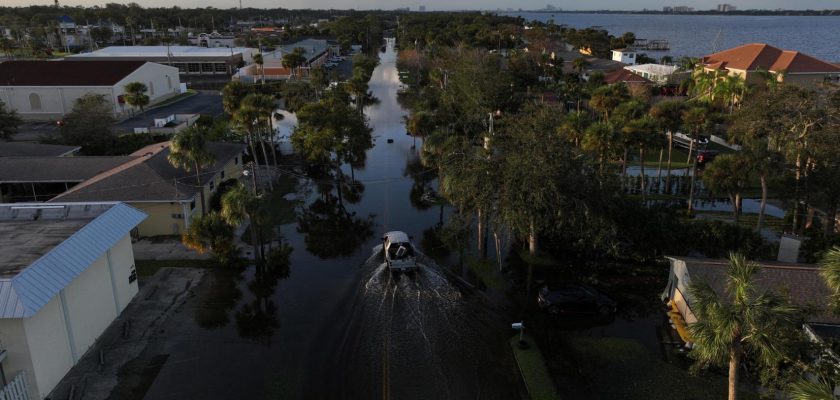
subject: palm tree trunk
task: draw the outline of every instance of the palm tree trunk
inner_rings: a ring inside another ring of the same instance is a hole
[[[646,197],[645,174],[645,164],[644,160],[645,154],[645,150],[644,146],[640,146],[640,165],[641,169],[640,178],[640,186],[642,202],[644,205],[646,202]]]
[[[484,232],[484,216],[481,208],[478,208],[477,213],[477,249],[479,254],[482,258],[486,258],[486,246]]]
[[[696,169],[696,157],[695,157],[692,164],[691,171],[691,177],[689,190],[688,209],[688,213],[690,216],[693,212],[693,205],[695,185],[696,175],[697,170]]]
[[[257,179],[256,172],[258,168],[258,163],[256,149],[254,142],[253,134],[248,133],[247,137],[247,141],[251,151],[251,155],[253,158],[252,179],[254,185],[255,195],[258,194],[259,190],[257,186]]]
[[[202,208],[202,212],[201,215],[203,216],[207,213],[205,199],[204,188],[201,182],[200,171],[200,167],[199,163],[195,160],[194,165],[196,171],[196,175],[197,185],[199,189]]]
[[[666,175],[665,187],[667,193],[670,193],[670,183],[672,164],[673,135],[673,134],[670,130],[668,133],[668,151]]]
[[[661,176],[663,159],[664,151],[664,147],[660,147],[659,155],[659,159],[657,169],[657,177],[656,182],[657,192],[659,192],[659,188],[661,184]]]
[[[538,244],[538,240],[536,228],[535,223],[532,218],[530,223],[529,230],[528,240],[529,250],[529,254],[532,259],[528,264],[528,268],[526,282],[526,293],[530,294],[533,280],[533,275],[534,269],[535,259],[537,255]]]
[[[624,146],[624,152],[622,160],[622,179],[626,178],[627,163],[627,159],[629,154],[629,145],[628,147],[626,143]]]
[[[759,210],[757,219],[756,232],[760,233],[763,226],[765,215],[765,211],[768,191],[767,180],[767,173],[762,173],[760,177],[761,187],[761,197]]]
[[[498,227],[494,224],[492,231],[493,231],[495,250],[497,263],[500,271],[502,270],[501,247],[501,238],[498,231]]]
[[[797,234],[800,228],[798,227],[800,218],[799,213],[799,204],[801,195],[800,191],[801,169],[801,152],[798,150],[795,163],[795,184],[794,203],[793,208],[792,227],[792,231]]]
[[[265,146],[265,142],[264,138],[260,137],[260,144],[266,165],[268,165],[268,160],[269,160],[267,152]],[[268,179],[269,189],[273,191],[273,180],[271,176],[269,176]]]
[[[740,352],[740,344],[736,343],[734,348],[730,350],[730,352],[728,382],[728,400],[737,400],[738,396],[738,390],[740,370],[741,353]]]

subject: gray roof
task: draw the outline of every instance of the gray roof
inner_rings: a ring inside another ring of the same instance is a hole
[[[812,308],[817,312],[809,318],[809,322],[840,323],[840,318],[834,316],[825,309],[831,292],[819,275],[819,270],[815,264],[795,264],[771,262],[758,262],[762,267],[757,275],[756,282],[763,290],[771,290],[788,295],[798,305]],[[728,260],[681,257],[670,257],[684,261],[692,282],[707,282],[718,295],[725,293],[726,288]]]
[[[79,146],[70,146],[51,144],[45,144],[22,142],[0,142],[0,157],[62,157],[79,151],[82,148]]]
[[[145,213],[121,203],[102,204],[17,204],[0,204],[0,248],[4,249],[0,264],[0,318],[23,318],[33,316],[73,280],[147,217]]]
[[[197,183],[194,172],[188,172],[172,166],[167,159],[169,153],[168,142],[146,147],[163,146],[151,155],[143,156],[132,164],[106,172],[58,196],[50,201],[122,201],[127,202],[150,201],[181,201],[193,199],[198,191]],[[203,169],[203,173],[218,171],[233,158],[242,154],[245,146],[240,144],[210,142],[207,149],[215,156],[215,163],[211,166]]]
[[[0,183],[61,182],[81,182],[91,178],[101,173],[133,160],[136,157],[128,156],[117,156],[113,157],[0,157]]]
[[[326,51],[329,47],[329,43],[325,40],[319,39],[307,38],[293,43],[282,45],[278,48],[278,52],[281,58],[284,54],[293,52],[295,48],[300,47],[304,49],[304,55],[306,58],[307,62],[311,62],[315,58]]]

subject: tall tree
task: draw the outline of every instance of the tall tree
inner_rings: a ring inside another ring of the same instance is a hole
[[[249,231],[254,249],[253,255],[255,263],[259,266],[264,257],[263,243],[261,223],[262,219],[260,215],[261,210],[260,199],[255,193],[247,189],[246,186],[240,182],[222,195],[221,202],[221,215],[223,219],[233,226],[237,226],[247,219],[249,222]]]
[[[12,134],[16,133],[22,121],[15,110],[8,109],[3,101],[0,99],[0,140],[9,140]]]
[[[729,400],[737,400],[742,359],[746,355],[760,365],[774,369],[786,356],[786,333],[796,329],[801,313],[787,298],[775,292],[762,290],[755,278],[761,267],[738,254],[731,254],[727,268],[725,293],[717,293],[707,282],[693,282],[690,288],[692,299],[692,310],[697,318],[697,322],[689,326],[690,336],[694,346],[690,354],[697,362],[698,367],[718,366],[723,367],[728,365],[729,377]]]
[[[646,200],[646,191],[647,193],[646,183],[645,160],[647,148],[657,143],[657,123],[654,118],[647,115],[644,115],[627,123],[622,130],[630,142],[634,144],[639,149],[640,163],[640,191],[643,204]]]
[[[255,65],[257,65],[261,78],[261,83],[265,85],[265,78],[264,59],[262,54],[258,53],[253,56],[253,61]]]
[[[72,111],[64,116],[63,123],[59,129],[59,136],[64,144],[82,146],[82,152],[87,155],[104,155],[107,147],[113,142],[113,134],[111,130],[114,120],[113,111],[105,95],[89,93],[77,99],[74,103]]]
[[[182,243],[187,247],[201,253],[210,252],[218,262],[224,264],[234,257],[238,251],[234,243],[234,228],[224,220],[218,212],[213,211],[205,215],[193,219],[187,231],[182,234]]]
[[[736,225],[741,213],[741,196],[743,192],[747,187],[751,170],[751,160],[745,154],[731,153],[729,154],[723,154],[715,158],[704,170],[702,179],[706,186],[714,193],[724,193],[728,196],[733,207],[733,217]]]
[[[149,105],[150,99],[146,92],[148,91],[148,87],[144,84],[140,82],[129,82],[124,88],[124,96],[126,103],[132,106],[140,108],[142,114],[145,112],[145,106]]]
[[[665,183],[666,193],[670,193],[670,183],[672,164],[673,138],[674,134],[682,127],[682,114],[686,107],[684,102],[670,100],[659,102],[651,108],[650,113],[659,123],[661,127],[667,134],[668,144],[666,179]]]
[[[173,166],[195,173],[196,185],[200,194],[202,209],[202,215],[207,213],[204,188],[201,177],[201,173],[202,169],[210,166],[215,162],[215,156],[208,150],[206,136],[206,128],[197,126],[193,126],[176,133],[172,138],[170,145],[170,151],[167,159]]]

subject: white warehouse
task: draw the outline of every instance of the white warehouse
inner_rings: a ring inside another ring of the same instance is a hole
[[[138,291],[130,233],[147,215],[122,203],[15,204],[0,204],[0,332],[0,374],[3,378],[0,399],[43,399],[78,361],[112,322],[117,319]],[[29,392],[30,398],[19,394]]]
[[[111,104],[115,117],[120,118],[135,110],[124,101],[124,87],[130,82],[140,82],[146,84],[150,105],[178,94],[180,90],[180,82],[177,68],[144,61],[104,61],[99,60],[82,62],[64,61],[7,61],[0,64],[0,99],[10,108],[17,111],[22,118],[28,120],[57,120],[72,110],[75,100],[88,93],[104,94]]]

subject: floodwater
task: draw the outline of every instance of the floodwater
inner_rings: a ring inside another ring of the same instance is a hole
[[[437,249],[423,248],[430,231],[441,221],[446,210],[419,200],[435,183],[432,175],[419,164],[413,138],[407,135],[403,123],[405,112],[396,101],[398,82],[393,46],[389,45],[372,77],[369,88],[380,101],[366,109],[376,145],[368,152],[365,166],[353,172],[361,184],[354,195],[345,198],[346,214],[337,204],[334,194],[319,193],[317,183],[310,183],[298,212],[298,222],[280,227],[287,243],[294,248],[289,269],[256,274],[252,267],[242,272],[214,271],[181,310],[179,321],[168,322],[151,350],[168,356],[146,392],[145,399],[461,399],[518,399],[521,387],[508,343],[510,320],[487,302],[482,294],[462,285],[446,270],[421,253],[421,269],[411,274],[391,275],[383,265],[380,250],[381,234],[390,230],[404,230],[428,253]],[[293,119],[289,114],[281,125],[281,132]]]
[[[840,47],[836,46],[840,38],[837,16],[787,16],[703,15],[637,14],[546,13],[523,13],[503,13],[512,16],[521,16],[527,20],[537,20],[545,22],[549,20],[575,28],[599,26],[613,35],[619,36],[626,32],[634,32],[637,38],[668,40],[670,44],[670,51],[649,51],[647,55],[658,58],[664,55],[699,57],[719,51],[749,43],[765,43],[785,49],[800,51],[829,62],[840,62]]]

